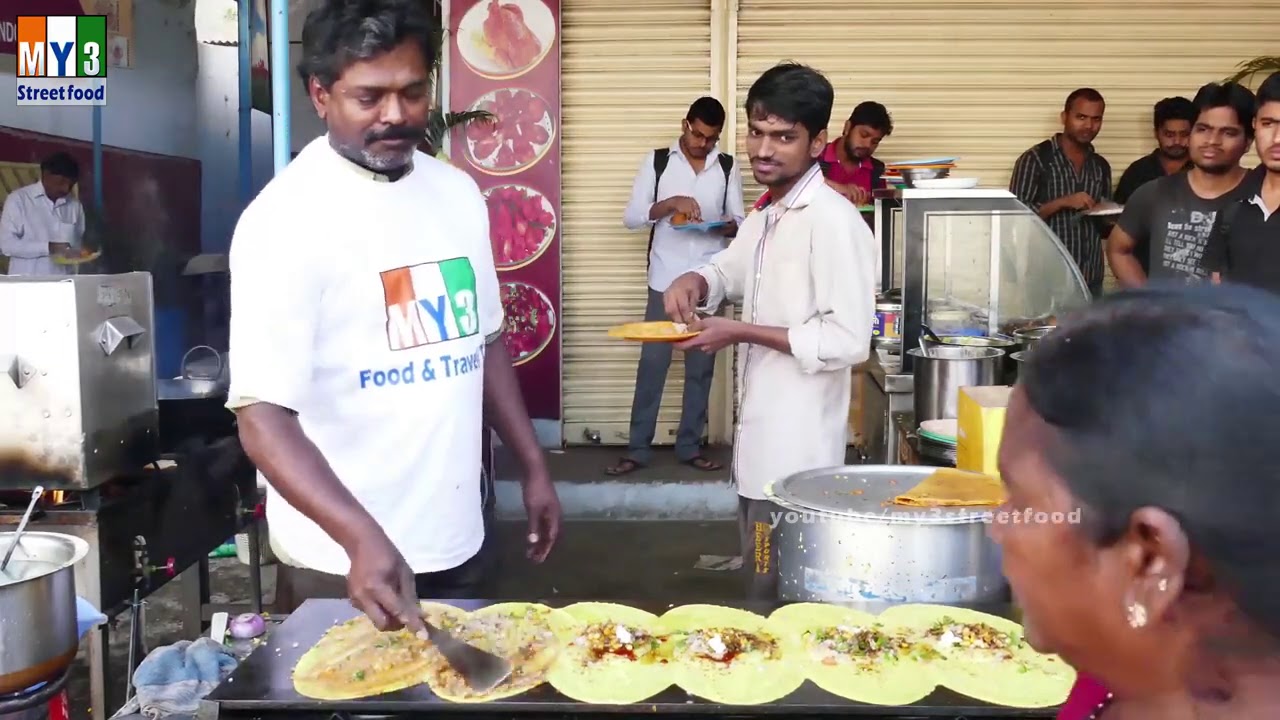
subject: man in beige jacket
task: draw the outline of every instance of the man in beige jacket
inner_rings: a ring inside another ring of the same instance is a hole
[[[765,487],[798,472],[845,463],[852,368],[869,357],[874,307],[876,252],[874,237],[854,206],[824,183],[818,160],[825,146],[834,93],[831,85],[817,70],[794,64],[781,64],[765,72],[750,89],[746,103],[748,122],[747,148],[756,181],[768,187],[768,204],[745,219],[735,240],[705,266],[677,278],[664,295],[666,311],[675,321],[686,323],[701,333],[677,347],[713,352],[732,344],[742,344],[737,373],[741,409],[735,435],[732,473],[739,496],[739,526],[749,597],[768,600],[777,596],[777,558],[772,533],[784,515],[766,498]],[[742,321],[699,315],[713,311],[725,300],[742,306]]]

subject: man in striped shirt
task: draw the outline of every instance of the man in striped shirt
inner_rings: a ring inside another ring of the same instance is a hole
[[[1102,95],[1091,87],[1074,90],[1067,98],[1061,116],[1063,131],[1029,149],[1018,158],[1011,177],[1010,190],[1020,201],[1039,214],[1072,255],[1094,297],[1101,294],[1104,276],[1103,254],[1104,224],[1082,213],[1098,203],[1112,199],[1112,171],[1109,162],[1095,151],[1092,143],[1101,129],[1105,105]]]

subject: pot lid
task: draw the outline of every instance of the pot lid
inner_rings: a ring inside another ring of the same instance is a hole
[[[801,472],[771,484],[764,490],[767,496],[786,510],[836,516],[858,520],[870,520],[893,524],[961,524],[991,521],[993,509],[986,507],[913,507],[894,504],[893,499],[911,489],[939,469],[930,466],[875,465],[852,465]]]

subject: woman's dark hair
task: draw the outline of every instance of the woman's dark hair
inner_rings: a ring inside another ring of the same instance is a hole
[[[1195,552],[1207,562],[1215,580],[1245,614],[1280,640],[1280,534],[1276,530],[1276,514],[1280,509],[1280,456],[1274,444],[1280,436],[1280,296],[1248,286],[1154,287],[1105,296],[1037,344],[1020,381],[1031,408],[1054,430],[1045,450],[1047,461],[1085,508],[1086,527],[1100,544],[1109,545],[1123,536],[1135,509],[1160,507],[1178,519]]]
[[[1211,82],[1201,87],[1192,101],[1197,110],[1197,115],[1206,111],[1222,107],[1231,107],[1236,114],[1239,122],[1245,130],[1247,137],[1253,138],[1253,119],[1256,113],[1256,100],[1254,94],[1247,88],[1237,83],[1230,82],[1221,84]]]
[[[723,128],[726,118],[726,112],[724,106],[715,97],[705,96],[694,101],[687,112],[686,119],[691,122],[699,121],[710,127],[717,128]]]
[[[1198,110],[1192,101],[1184,97],[1177,96],[1163,99],[1155,104],[1153,112],[1153,126],[1157,131],[1167,122],[1177,120],[1185,121],[1193,125],[1198,117]]]
[[[891,135],[893,128],[891,116],[884,104],[872,101],[864,101],[855,107],[850,116],[848,122],[855,126],[861,125],[876,129],[886,138]]]
[[[68,153],[60,151],[47,156],[39,165],[42,172],[69,179],[74,183],[79,181],[80,170],[78,162]]]
[[[1280,102],[1280,72],[1275,72],[1268,76],[1259,86],[1256,98],[1258,108],[1267,103]]]
[[[408,40],[418,43],[429,71],[436,63],[440,37],[427,3],[417,0],[325,0],[306,17],[302,32],[302,60],[296,68],[304,83],[314,76],[323,88],[329,89],[347,67],[356,62],[370,59],[391,51]]]
[[[830,82],[818,71],[810,67],[795,63],[781,63],[765,71],[753,84],[748,92],[745,107],[748,118],[759,120],[774,116],[786,122],[799,124],[807,130],[811,139],[826,129],[830,121],[834,99],[834,90]]]

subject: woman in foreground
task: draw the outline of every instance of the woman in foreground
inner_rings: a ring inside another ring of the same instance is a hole
[[[1280,718],[1280,297],[1244,287],[1202,286],[1132,291],[1105,297],[1044,339],[1035,350],[1011,399],[999,459],[1010,507],[1051,512],[1083,508],[1080,524],[993,524],[991,533],[1002,546],[1005,572],[1023,612],[1028,640],[1041,651],[1059,654],[1082,674],[1061,720],[1157,718]]]

